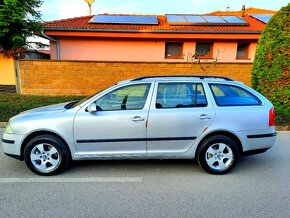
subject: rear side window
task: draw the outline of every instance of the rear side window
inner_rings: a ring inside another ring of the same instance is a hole
[[[202,84],[194,83],[162,83],[158,85],[156,104],[156,108],[158,109],[169,108],[178,108],[199,107],[205,107],[207,106],[207,102],[206,98]]]
[[[250,106],[261,105],[261,100],[254,95],[248,91],[240,87],[232,85],[218,84],[210,84],[210,87],[215,99],[217,105],[220,106]]]

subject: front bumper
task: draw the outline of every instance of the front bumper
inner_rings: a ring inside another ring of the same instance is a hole
[[[23,158],[21,154],[21,145],[25,135],[8,134],[4,133],[2,138],[1,141],[4,153],[9,156],[15,158],[19,160],[23,160]]]

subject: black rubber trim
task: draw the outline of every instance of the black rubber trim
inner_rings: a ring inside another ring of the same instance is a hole
[[[4,152],[4,154],[15,159],[23,161],[23,158],[19,155],[9,154]]]
[[[16,142],[13,140],[7,140],[2,138],[2,142],[10,144],[14,144]]]
[[[275,133],[265,134],[251,135],[247,135],[247,138],[262,138],[273,137],[277,135],[276,131]]]
[[[115,139],[94,139],[78,140],[75,142],[79,143],[93,143],[110,142],[126,142],[143,141],[165,141],[182,140],[194,140],[198,137],[166,137],[164,138],[133,138]]]
[[[138,77],[134,79],[130,80],[133,81],[138,81],[146,79],[155,78],[176,78],[174,77],[181,78],[197,78],[204,79],[206,78],[213,79],[211,78],[216,79],[223,79],[227,81],[234,81],[230,78],[221,76],[212,76],[198,75],[194,76],[188,75],[173,75],[167,76],[169,75],[166,75],[162,76],[150,76]]]
[[[259,149],[246,151],[242,153],[242,156],[246,156],[253,155],[261,153],[263,153],[269,150],[271,148],[265,148],[263,149]]]

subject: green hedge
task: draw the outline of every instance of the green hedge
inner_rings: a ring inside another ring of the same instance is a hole
[[[0,122],[4,122],[9,120],[9,118],[23,111],[38,107],[45,106],[52,104],[62,103],[63,102],[67,102],[83,98],[83,96],[58,96],[54,97],[42,96],[22,95],[12,94],[0,93]]]
[[[289,19],[290,15],[290,3],[284,7],[271,18],[263,32],[257,46],[252,75],[252,84],[254,89],[255,89],[267,97],[273,104],[278,114],[283,114],[283,117],[287,118],[290,112],[290,68],[289,70],[290,62],[290,28],[289,30],[290,23]]]

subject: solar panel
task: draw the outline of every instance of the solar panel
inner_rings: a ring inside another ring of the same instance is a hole
[[[255,18],[256,19],[261,20],[259,21],[263,22],[267,24],[273,15],[274,14],[251,14],[250,16]]]
[[[221,18],[222,17],[216,16],[201,16],[209,23],[226,23],[226,21]]]
[[[186,18],[186,20],[191,23],[206,23],[206,21],[201,17],[203,16],[197,15],[188,15],[184,17]]]
[[[182,15],[167,15],[166,18],[167,18],[167,22],[172,23],[185,23],[187,22],[184,16]]]
[[[228,26],[233,25],[249,25],[246,21],[237,16],[220,16],[200,15],[166,15],[168,24],[171,25],[224,25]]]
[[[229,23],[240,24],[246,24],[247,22],[239,17],[235,16],[220,16],[221,18],[225,20],[225,21]]]
[[[156,25],[158,24],[158,20],[157,16],[134,16],[136,15],[128,16],[102,15],[97,15],[90,19],[89,23],[93,23],[110,24],[144,24],[149,25],[147,24]]]

